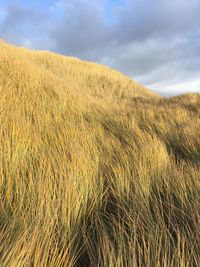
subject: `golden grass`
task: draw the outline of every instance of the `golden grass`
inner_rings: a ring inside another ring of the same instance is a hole
[[[188,94],[168,99],[162,98],[145,88],[114,71],[102,66],[56,55],[52,53],[30,51],[0,42],[0,214],[0,266],[13,267],[69,267],[73,266],[146,267],[196,267],[200,266],[200,137],[200,94]]]

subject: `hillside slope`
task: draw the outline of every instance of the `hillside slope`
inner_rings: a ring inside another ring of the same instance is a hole
[[[200,94],[189,94],[167,99],[157,95],[119,73],[97,64],[84,62],[77,59],[63,57],[49,52],[38,52],[16,47],[0,42],[0,265],[11,267],[62,267],[80,266],[137,267],[178,267],[198,267],[200,262],[200,129]]]
[[[33,72],[36,72],[35,77],[39,72],[40,75],[37,80],[46,76],[54,77],[54,90],[60,92],[56,88],[57,84],[59,88],[64,82],[66,87],[74,91],[85,95],[88,94],[96,98],[100,97],[104,98],[112,98],[112,100],[120,98],[127,98],[137,96],[156,96],[156,94],[118,72],[101,65],[95,63],[82,61],[76,58],[65,57],[52,53],[44,51],[32,51],[22,48],[17,48],[1,41],[0,43],[1,55],[1,61],[6,60],[8,65],[12,64],[12,70],[20,70],[22,76],[24,73],[26,79],[31,76]],[[11,69],[4,69],[3,74],[7,76],[7,71],[11,71]]]

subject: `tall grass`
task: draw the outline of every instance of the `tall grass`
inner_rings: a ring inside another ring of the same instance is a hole
[[[162,267],[200,267],[200,107],[200,94],[188,94],[172,98],[162,98],[118,73],[95,64],[82,62],[76,59],[66,58],[46,52],[37,52],[16,48],[1,42],[0,47],[0,206],[0,266],[13,267],[65,267],[77,266]]]

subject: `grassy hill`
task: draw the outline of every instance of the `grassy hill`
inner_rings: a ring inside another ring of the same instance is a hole
[[[197,267],[200,263],[200,94],[187,94],[171,98],[163,98],[117,72],[103,66],[57,55],[52,53],[31,51],[0,42],[0,221],[0,266],[13,267],[67,267],[76,266],[162,267],[166,266]]]

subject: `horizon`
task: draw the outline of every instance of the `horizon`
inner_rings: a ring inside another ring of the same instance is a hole
[[[8,1],[2,0],[0,4],[0,38],[14,45],[37,50],[47,50],[67,56],[77,57],[83,60],[96,62],[117,70],[161,95],[168,96],[176,95],[188,92],[200,92],[200,60],[198,56],[200,51],[200,19],[199,15],[200,5],[199,0],[193,0],[189,2],[185,0],[179,1],[153,0],[148,8],[146,1],[130,0],[106,0],[100,1],[96,0],[92,2],[86,0],[58,1],[49,0],[39,4],[32,1]]]

